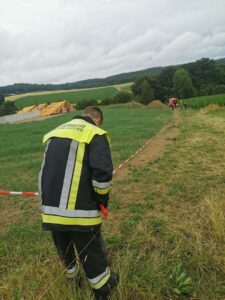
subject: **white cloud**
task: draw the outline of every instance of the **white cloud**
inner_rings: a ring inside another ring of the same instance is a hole
[[[178,0],[86,0],[10,0],[0,3],[0,86],[16,82],[49,83],[69,82],[91,78],[108,76],[123,72],[127,72],[149,67],[187,62],[203,57],[219,58],[225,56],[225,25],[224,21],[225,1],[221,0],[191,0],[186,2]]]

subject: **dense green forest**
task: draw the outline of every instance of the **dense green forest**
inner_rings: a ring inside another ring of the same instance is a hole
[[[131,87],[133,93],[137,100],[146,99],[146,94],[150,95],[150,100],[153,99],[168,100],[168,98],[175,96],[183,99],[198,96],[203,96],[217,94],[225,94],[225,60],[223,59],[216,61],[212,59],[203,58],[195,62],[176,66],[166,67],[156,73],[140,77],[134,83]]]
[[[179,68],[183,68],[187,70],[190,74],[192,78],[193,84],[198,89],[204,89],[205,81],[207,86],[207,90],[212,90],[212,86],[221,84],[225,84],[224,79],[225,62],[225,58],[216,60],[208,59],[202,59],[198,61],[186,64],[166,67],[160,67],[150,68],[134,72],[124,73],[104,78],[89,79],[71,83],[59,84],[37,84],[19,83],[2,87],[0,87],[0,93],[5,95],[16,94],[39,91],[66,90],[77,88],[86,88],[104,86],[125,83],[134,81],[144,76],[155,75],[151,78],[159,78],[164,87],[164,98],[171,94],[172,78],[175,72]],[[212,68],[208,71],[201,68],[205,68],[206,66]],[[155,80],[155,83],[151,82],[153,86],[158,84]],[[216,79],[209,76],[215,75],[216,72]],[[161,98],[158,95],[156,92],[156,98]],[[201,73],[204,73],[203,78]],[[208,61],[208,64],[204,63]],[[221,79],[223,76],[223,80]]]

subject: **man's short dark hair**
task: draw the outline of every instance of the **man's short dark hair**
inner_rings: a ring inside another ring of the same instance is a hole
[[[90,107],[86,107],[84,110],[83,115],[89,116],[96,119],[96,118],[100,119],[101,123],[103,123],[103,114],[100,108],[96,106],[88,106]]]

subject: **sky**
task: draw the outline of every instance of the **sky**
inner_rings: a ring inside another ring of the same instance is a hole
[[[86,79],[105,77],[121,73],[135,71],[152,67],[184,63],[207,57],[217,59],[225,56],[225,0],[191,0],[187,1],[173,0],[18,0],[0,0],[0,86],[16,83],[58,83],[73,82]]]

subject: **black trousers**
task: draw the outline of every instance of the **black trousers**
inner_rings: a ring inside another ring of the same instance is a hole
[[[88,232],[66,231],[52,231],[53,240],[57,249],[58,254],[65,266],[68,270],[76,267],[77,259],[76,260],[75,248],[86,275],[90,282],[95,282],[99,279],[104,281],[104,276],[108,276],[109,272],[108,264],[108,260],[105,252],[103,242],[101,236],[100,231],[96,232]]]

